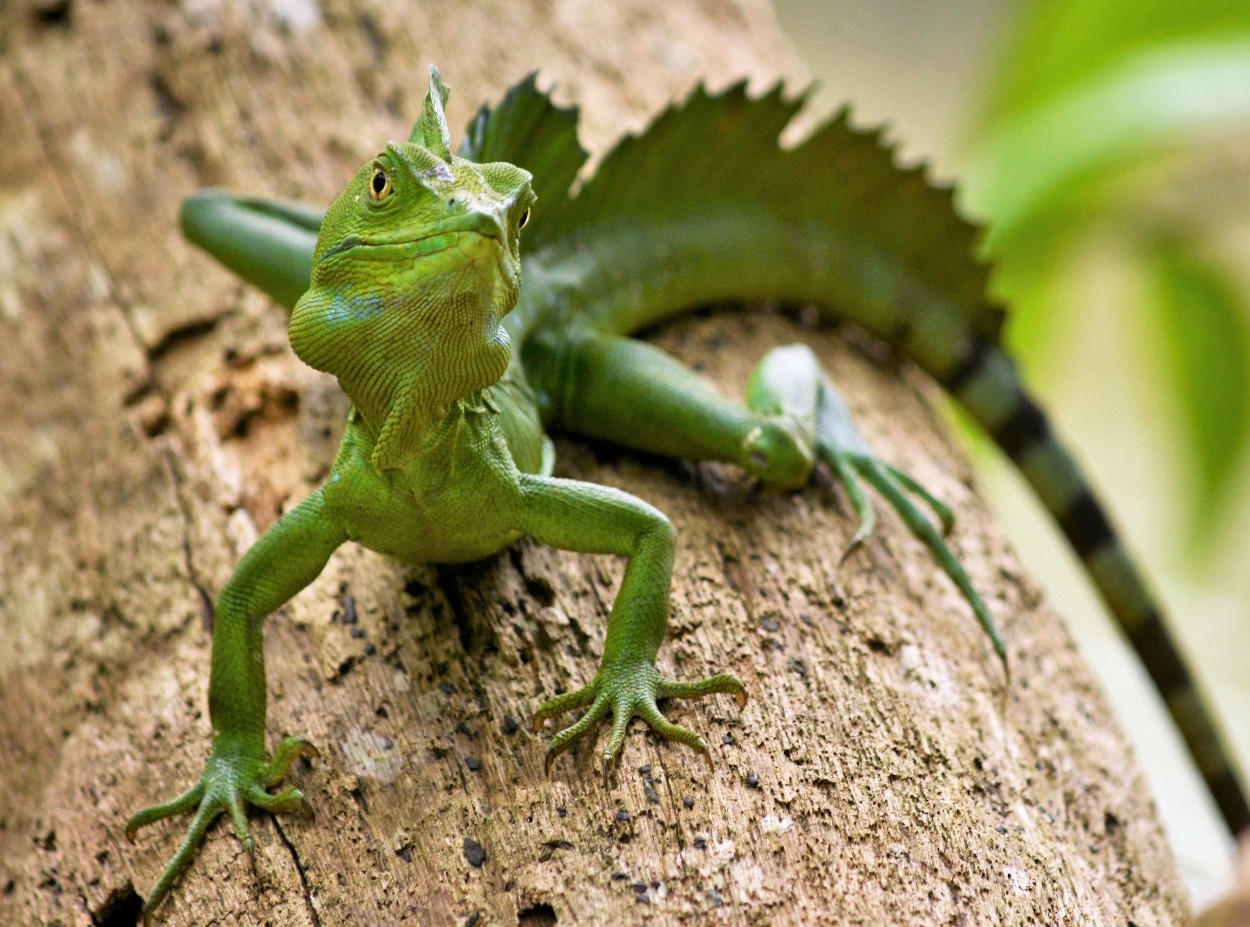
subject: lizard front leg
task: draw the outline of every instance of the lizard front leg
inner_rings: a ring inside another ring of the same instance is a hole
[[[620,490],[584,482],[523,474],[521,484],[523,529],[537,540],[560,549],[627,556],[629,560],[610,615],[600,668],[591,682],[580,689],[550,699],[541,706],[533,722],[536,732],[547,719],[583,707],[587,711],[571,726],[557,733],[548,748],[545,766],[593,728],[608,712],[614,716],[611,732],[601,754],[605,779],[621,749],[631,718],[640,717],[663,738],[685,744],[698,751],[711,766],[710,752],[704,739],[695,732],[666,720],[656,703],[664,698],[697,698],[716,693],[733,693],[741,710],[746,698],[742,684],[732,675],[718,674],[696,682],[675,682],[662,679],[654,663],[667,626],[675,537],[670,521],[654,507]]]
[[[268,791],[284,779],[292,764],[302,755],[317,756],[315,748],[302,738],[286,738],[270,756],[265,750],[266,694],[262,628],[265,617],[317,578],[332,552],[348,538],[324,513],[322,492],[318,490],[285,515],[247,552],[218,598],[215,610],[209,691],[212,743],[210,756],[198,782],[176,799],[138,811],[127,823],[127,837],[133,840],[138,829],[168,816],[195,812],[187,834],[150,893],[144,907],[145,922],[167,894],[174,881],[190,863],[209,826],[221,813],[229,813],[237,837],[251,853],[253,848],[245,810],[250,805],[275,814],[307,809],[302,793],[293,788],[274,794]]]

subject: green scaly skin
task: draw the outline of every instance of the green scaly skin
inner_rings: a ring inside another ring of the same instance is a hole
[[[818,460],[840,477],[861,519],[847,555],[871,533],[876,517],[861,482],[879,491],[957,585],[1006,668],[1006,648],[988,609],[945,544],[953,514],[914,480],[876,458],[809,350],[796,344],[770,352],[751,379],[746,409],[725,401],[684,365],[627,334],[696,304],[736,297],[808,302],[876,333],[926,369],[966,406],[1017,463],[1057,519],[1153,674],[1234,830],[1250,817],[1230,762],[1168,639],[1158,611],[1081,475],[1021,386],[996,340],[1000,313],[984,300],[984,270],[969,257],[973,232],[917,173],[899,172],[873,139],[833,122],[800,148],[779,156],[775,136],[799,106],[773,95],[749,101],[740,87],[663,113],[643,139],[625,140],[576,199],[566,193],[585,156],[575,141],[575,115],[552,106],[530,79],[509,91],[506,120],[479,113],[460,156],[453,154],[443,109],[448,91],[431,67],[431,89],[410,142],[390,145],[360,169],[328,212],[207,192],[187,201],[182,219],[188,236],[289,308],[291,344],[304,362],[335,375],[354,403],[329,480],[266,532],[243,559],[217,601],[209,695],[213,747],[200,781],[175,800],[136,813],[126,833],[174,814],[194,813],[187,836],[146,900],[145,921],[163,900],[216,817],[226,812],[249,852],[248,805],[278,814],[307,808],[298,789],[270,793],[312,745],[293,737],[265,752],[264,618],[314,580],[337,547],[348,539],[409,562],[463,563],[493,554],[526,534],[560,549],[628,557],[597,672],[587,686],[541,704],[534,723],[584,709],[548,746],[546,765],[612,714],[601,758],[606,779],[633,717],[712,760],[703,737],[664,718],[658,701],[726,693],[745,704],[742,683],[726,673],[693,682],[665,681],[654,666],[668,616],[675,533],[664,515],[640,499],[608,487],[550,477],[553,455],[544,429],[554,425],[655,453],[734,462],[771,486],[801,488]],[[824,203],[803,187],[786,194],[787,179],[828,174],[833,154],[852,163]],[[551,219],[535,223],[522,290],[520,238],[536,202],[537,187]],[[913,242],[874,218],[894,206],[924,227]],[[731,195],[698,196],[690,176],[736,174]],[[720,134],[689,158],[648,156]],[[875,193],[871,211],[862,214],[857,184]],[[535,176],[503,160],[533,165]]]

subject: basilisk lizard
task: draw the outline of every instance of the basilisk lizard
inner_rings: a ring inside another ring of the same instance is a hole
[[[701,90],[614,149],[575,196],[569,191],[587,156],[576,140],[576,112],[556,107],[530,77],[476,117],[456,155],[443,109],[449,91],[431,67],[429,93],[410,141],[390,144],[358,171],[328,212],[204,191],[184,203],[183,227],[188,237],[289,308],[292,348],[306,363],[335,375],[353,404],[329,480],[270,527],[244,557],[216,601],[210,681],[211,753],[200,780],[179,798],[135,813],[126,833],[175,814],[194,812],[187,835],[147,899],[145,916],[162,902],[217,815],[229,813],[237,836],[250,849],[247,806],[278,814],[306,807],[299,789],[274,792],[298,757],[316,753],[305,739],[288,738],[267,754],[262,622],[318,575],[335,549],[349,539],[408,561],[450,563],[486,558],[525,535],[565,550],[623,555],[629,559],[608,623],[600,668],[588,685],[542,703],[534,726],[571,710],[584,712],[547,747],[546,765],[612,714],[612,727],[600,754],[606,775],[635,716],[663,736],[711,757],[702,736],[663,717],[658,701],[725,693],[744,703],[744,686],[728,673],[692,682],[663,679],[654,664],[667,622],[675,534],[664,514],[616,488],[552,477],[553,449],[544,429],[555,426],[662,455],[735,462],[768,485],[801,488],[818,460],[839,477],[861,519],[853,545],[871,533],[874,516],[864,483],[883,495],[958,587],[1006,667],[1006,649],[989,611],[943,540],[952,513],[910,477],[876,458],[810,351],[796,344],[769,353],[751,378],[746,409],[727,401],[677,360],[628,335],[698,304],[735,299],[809,304],[869,331],[921,366],[970,412],[1021,470],[1055,518],[1156,682],[1229,826],[1240,830],[1250,817],[1233,765],[1177,654],[1155,603],[1078,468],[1020,381],[998,338],[1003,313],[986,297],[986,268],[975,259],[975,231],[919,170],[900,170],[876,135],[851,130],[844,114],[789,151],[779,150],[776,137],[803,104],[774,91],[752,100],[741,84],[715,96]]]

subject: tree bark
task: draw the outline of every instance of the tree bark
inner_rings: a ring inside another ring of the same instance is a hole
[[[891,515],[865,549],[840,562],[855,519],[827,479],[791,495],[765,492],[730,467],[665,462],[575,440],[558,440],[559,474],[621,486],[664,509],[680,532],[673,614],[660,669],[683,678],[732,669],[752,693],[741,715],[727,698],[671,706],[671,717],[706,733],[717,768],[634,727],[608,789],[587,746],[542,774],[544,743],[525,723],[542,698],[592,675],[622,564],[525,543],[476,566],[406,568],[357,548],[343,548],[316,583],[267,624],[271,736],[308,735],[324,758],[293,773],[316,809],[317,819],[255,817],[256,867],[220,823],[158,917],[161,924],[999,924],[1174,924],[1188,907],[1143,780],[1090,674],[992,522],[918,377],[873,363],[873,347],[767,313],[706,315],[664,328],[657,339],[736,394],[757,357],[784,338],[813,342],[882,455],[928,483],[961,514],[952,542],[1005,629],[1013,667],[1007,681],[969,610],[920,546]],[[702,79],[717,87],[746,74],[759,86],[803,75],[761,1],[389,3],[379,0],[162,3],[42,0],[4,6],[0,53],[0,625],[0,921],[6,924],[128,924],[185,830],[180,819],[122,839],[127,815],[190,785],[207,757],[208,604],[252,539],[327,473],[345,404],[331,381],[299,365],[285,345],[285,316],[179,240],[178,201],[201,185],[324,203],[385,140],[406,137],[433,60],[453,86],[452,124],[534,68],[583,109],[583,140],[596,152]]]

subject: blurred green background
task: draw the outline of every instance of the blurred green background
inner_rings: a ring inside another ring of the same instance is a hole
[[[860,125],[889,124],[906,160],[929,160],[939,178],[959,180],[962,211],[987,223],[985,250],[996,262],[995,292],[1012,307],[1007,339],[1030,381],[1112,508],[1117,522],[1171,609],[1175,627],[1247,770],[1250,764],[1250,456],[1246,448],[1250,427],[1250,0],[774,0],[779,18],[822,88],[814,104],[825,111],[849,101]],[[984,441],[974,440],[988,491],[1031,568],[1062,612],[1104,683],[1147,771],[1186,878],[1200,904],[1225,886],[1231,846],[1148,682],[1112,628],[1067,551],[1021,483]]]

